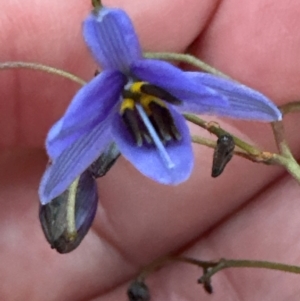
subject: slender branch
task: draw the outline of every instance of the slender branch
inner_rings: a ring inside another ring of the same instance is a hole
[[[92,4],[93,7],[98,9],[103,7],[102,2],[101,4],[101,0],[91,0]]]
[[[299,112],[300,112],[300,101],[296,101],[294,102],[290,102],[283,105],[279,106],[279,108],[281,111],[283,115],[290,113]]]
[[[273,132],[278,149],[281,155],[282,155],[287,158],[289,158],[293,157],[291,152],[287,144],[285,137],[284,129],[282,121],[279,121],[271,123]]]
[[[237,137],[226,131],[220,127],[217,123],[213,122],[207,122],[203,120],[197,116],[192,114],[183,114],[186,120],[187,120],[209,131],[209,132],[214,134],[218,137],[221,135],[226,134],[230,134],[233,138],[236,145],[240,148],[244,150],[249,154],[254,156],[257,157],[262,154],[262,151],[249,144]]]
[[[263,163],[269,165],[277,165],[284,166],[289,173],[300,183],[300,167],[299,165],[292,155],[288,146],[285,140],[284,135],[283,126],[281,122],[272,123],[275,138],[281,153],[279,154],[269,152],[265,151],[261,151],[253,146],[249,144],[237,137],[229,133],[220,127],[217,123],[211,122],[207,122],[203,120],[197,116],[192,114],[183,114],[186,119],[191,122],[205,129],[214,134],[218,137],[224,134],[230,134],[233,138],[236,144],[242,151],[241,153],[239,150],[235,151],[235,154],[245,158],[254,162]],[[209,147],[214,147],[212,141],[207,140],[201,137],[193,136],[193,142],[205,145]]]
[[[198,279],[198,283],[204,284],[205,290],[210,293],[212,292],[211,281],[211,277],[220,271],[229,268],[254,268],[274,270],[296,274],[300,274],[300,266],[291,265],[273,262],[266,261],[250,260],[239,260],[225,259],[223,258],[217,261],[205,261],[183,256],[177,256],[169,255],[158,259],[153,262],[144,268],[139,275],[136,280],[140,282],[144,282],[147,277],[159,269],[165,266],[175,262],[180,262],[195,265],[203,269],[203,275]]]
[[[56,75],[66,78],[81,85],[85,85],[86,83],[84,80],[68,72],[55,68],[46,65],[30,62],[25,62],[18,61],[14,62],[10,62],[0,63],[0,70],[11,69],[26,69],[37,70]]]
[[[154,53],[146,52],[145,54],[144,52],[144,57],[152,59],[166,60],[169,61],[175,61],[188,64],[193,66],[197,68],[212,74],[218,76],[229,79],[231,78],[227,75],[207,64],[201,60],[189,54],[172,53],[166,52],[158,52]]]
[[[285,166],[285,167],[290,174],[300,183],[300,167],[299,165],[292,154],[292,153],[287,143],[285,138],[284,129],[282,121],[277,121],[279,122],[273,122],[272,125],[273,132],[276,142],[276,143],[281,155],[279,159],[281,165]]]
[[[250,154],[245,151],[236,149],[235,147],[234,154],[240,157],[241,157],[256,163],[263,163],[267,165],[274,164],[278,164],[278,160],[276,160],[276,154],[275,154],[268,152],[261,152],[259,156],[254,156]],[[210,148],[215,148],[216,146],[216,141],[198,136],[197,135],[193,135],[192,137],[191,135],[192,141],[192,142],[200,145],[204,145]]]
[[[210,280],[211,277],[218,272],[224,269],[231,268],[257,268],[273,270],[281,271],[296,274],[300,274],[300,266],[289,265],[280,263],[266,261],[246,260],[237,260],[221,259],[216,262],[206,262],[204,267],[202,262],[200,260],[197,265],[206,269],[206,273],[197,281],[200,283],[204,283]],[[211,265],[208,269],[207,266],[210,264]]]

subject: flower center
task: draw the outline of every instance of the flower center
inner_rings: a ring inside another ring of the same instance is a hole
[[[123,99],[120,110],[120,114],[130,133],[138,146],[142,146],[144,143],[149,144],[155,144],[157,147],[158,139],[164,146],[171,141],[179,141],[181,136],[174,122],[174,120],[165,102],[165,101],[174,104],[179,104],[182,102],[159,87],[145,82],[134,82],[125,87],[123,91]]]

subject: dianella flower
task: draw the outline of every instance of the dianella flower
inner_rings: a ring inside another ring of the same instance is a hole
[[[120,153],[144,175],[160,183],[173,185],[183,182],[190,176],[194,162],[189,129],[181,113],[186,112],[269,122],[281,119],[281,113],[271,101],[261,94],[243,85],[208,74],[200,72],[185,72],[169,63],[163,61],[143,58],[141,47],[131,21],[125,12],[120,9],[103,8],[94,10],[85,20],[83,26],[84,39],[93,56],[103,71],[78,91],[62,118],[52,127],[47,137],[46,146],[51,162],[42,179],[39,192],[42,204],[46,204],[64,192],[76,178],[89,168],[94,161],[114,143]]]

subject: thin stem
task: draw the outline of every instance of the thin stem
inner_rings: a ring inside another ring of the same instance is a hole
[[[199,279],[199,283],[204,283],[210,280],[211,277],[218,272],[224,269],[231,268],[259,268],[287,272],[289,273],[300,274],[300,266],[289,265],[280,263],[266,261],[246,260],[237,260],[221,259],[217,262],[210,262],[211,266],[207,269],[207,263],[203,267],[203,263],[199,261],[197,265],[202,267],[206,269],[206,271],[203,276]]]
[[[279,159],[280,162],[295,179],[299,182],[300,182],[300,167],[299,165],[292,154],[292,153],[287,143],[285,138],[284,129],[282,121],[277,121],[279,122],[274,122],[272,123],[272,127],[277,146],[280,152],[281,157]]]
[[[287,158],[289,158],[293,157],[291,152],[287,144],[285,137],[284,129],[282,121],[279,121],[271,123],[273,132],[278,149],[281,155],[282,155]]]
[[[183,256],[177,256],[169,255],[158,259],[153,262],[144,268],[137,278],[138,281],[144,282],[146,278],[151,274],[164,266],[171,264],[169,263],[180,262],[195,265],[203,269],[203,276],[197,282],[205,285],[210,284],[211,278],[213,275],[222,270],[229,268],[256,268],[274,270],[297,274],[300,274],[300,266],[291,265],[273,262],[266,261],[248,260],[237,260],[225,259],[223,258],[217,261],[205,261]]]
[[[103,7],[101,1],[102,0],[92,0],[92,6],[95,8],[99,8]]]
[[[203,120],[197,116],[192,114],[183,114],[186,120],[187,120],[209,131],[209,132],[214,134],[218,137],[221,135],[225,134],[229,134],[233,137],[235,144],[235,145],[244,150],[250,155],[258,157],[262,153],[260,150],[249,144],[237,137],[229,133],[220,127],[217,123],[213,122],[207,122]]]
[[[296,101],[294,102],[290,102],[283,105],[279,106],[279,108],[281,111],[283,115],[290,113],[299,112],[300,112],[300,101]]]
[[[84,80],[68,72],[55,68],[46,65],[30,62],[25,62],[18,61],[14,62],[10,62],[0,63],[0,70],[11,69],[17,69],[21,68],[26,69],[37,70],[56,75],[66,78],[81,85],[85,85],[86,83]]]
[[[273,157],[277,155],[269,152],[261,152],[259,156],[254,156],[242,150],[235,149],[233,154],[256,163],[263,163],[267,165],[274,164],[278,164],[277,160]],[[198,136],[192,134],[191,139],[192,137],[192,142],[200,145],[204,145],[210,148],[215,148],[216,146],[216,141]]]
[[[283,126],[281,122],[272,123],[275,138],[281,153],[279,154],[269,152],[265,151],[261,151],[253,146],[249,144],[237,137],[229,133],[220,127],[217,123],[211,122],[207,122],[203,120],[197,116],[192,114],[183,114],[186,119],[191,122],[205,129],[214,134],[218,137],[224,134],[229,134],[233,137],[236,146],[246,152],[235,152],[235,154],[245,158],[254,162],[276,165],[284,166],[289,173],[300,183],[300,167],[299,165],[292,155],[288,146],[285,140],[284,135]],[[192,136],[193,142],[205,145],[209,147],[213,147],[212,141],[208,141],[196,136]]]
[[[152,59],[166,60],[169,61],[175,61],[188,64],[193,66],[197,68],[212,74],[218,76],[229,79],[231,78],[229,76],[214,68],[207,64],[201,60],[189,54],[172,53],[166,52],[158,52],[154,53],[146,52],[145,54],[144,52],[144,57]]]

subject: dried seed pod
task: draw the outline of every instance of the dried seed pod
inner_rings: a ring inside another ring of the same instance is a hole
[[[223,134],[225,135],[222,135],[218,138],[216,147],[214,151],[213,158],[212,173],[212,177],[216,177],[220,175],[223,171],[228,162],[231,160],[235,146],[235,144],[232,136],[228,134]]]
[[[67,253],[72,251],[79,245],[91,226],[95,216],[98,201],[96,181],[89,171],[85,171],[78,179],[73,182],[67,190],[49,203],[45,205],[41,205],[39,215],[41,224],[46,238],[50,245],[60,253]]]
[[[129,287],[127,291],[127,294],[130,301],[149,301],[150,299],[150,295],[149,290],[145,283],[142,281],[137,280],[133,282],[132,282]]]
[[[95,160],[89,168],[89,170],[95,178],[101,177],[105,175],[110,169],[114,164],[119,157],[120,153],[115,143],[112,143],[108,145],[108,146],[96,161]]]

